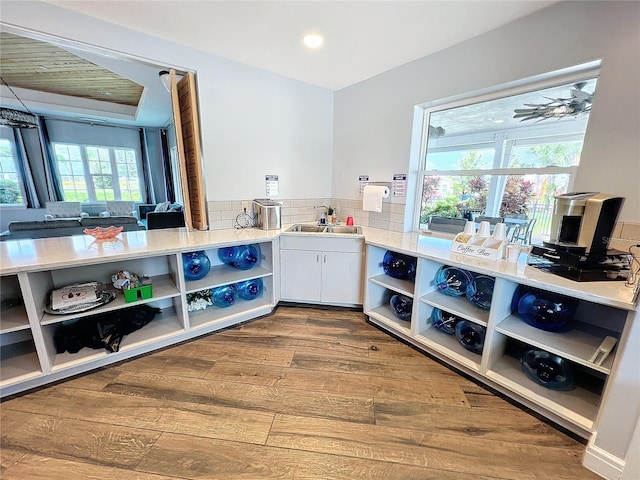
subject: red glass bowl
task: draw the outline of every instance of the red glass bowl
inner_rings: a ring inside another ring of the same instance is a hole
[[[92,236],[97,239],[109,239],[115,237],[123,231],[124,226],[111,226],[107,227],[96,227],[92,229],[84,229],[83,232],[88,235]]]

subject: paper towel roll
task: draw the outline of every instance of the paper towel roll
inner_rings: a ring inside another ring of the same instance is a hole
[[[371,185],[366,185],[363,190],[363,210],[365,211],[382,212],[382,198],[389,198],[389,188],[385,186]]]

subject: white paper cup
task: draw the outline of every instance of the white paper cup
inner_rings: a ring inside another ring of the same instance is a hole
[[[490,223],[487,221],[481,221],[480,224],[477,234],[478,236],[483,237],[489,237],[490,235]]]
[[[503,223],[497,223],[494,228],[493,237],[498,240],[501,240],[505,239],[506,235],[506,225]]]
[[[515,263],[518,261],[521,251],[521,246],[519,245],[511,244],[506,247],[507,254],[506,254],[508,262]]]
[[[476,231],[475,226],[475,222],[471,221],[467,221],[464,228],[464,232],[463,233],[470,235],[475,235]]]

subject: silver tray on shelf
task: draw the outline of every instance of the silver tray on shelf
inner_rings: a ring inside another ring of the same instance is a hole
[[[116,293],[112,291],[107,290],[103,290],[100,298],[92,302],[89,302],[55,310],[49,305],[45,308],[45,312],[50,314],[59,315],[84,312],[92,309],[106,304],[110,302],[116,298]]]

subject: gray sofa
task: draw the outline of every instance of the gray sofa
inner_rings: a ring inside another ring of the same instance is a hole
[[[60,220],[38,221],[18,221],[10,222],[7,230],[0,235],[0,241],[20,239],[30,239],[56,237],[78,235],[82,235],[84,229],[89,228],[115,226],[123,226],[123,231],[131,231],[144,230],[143,226],[138,225],[136,217],[110,217],[106,218],[94,217],[86,217],[79,220]]]

